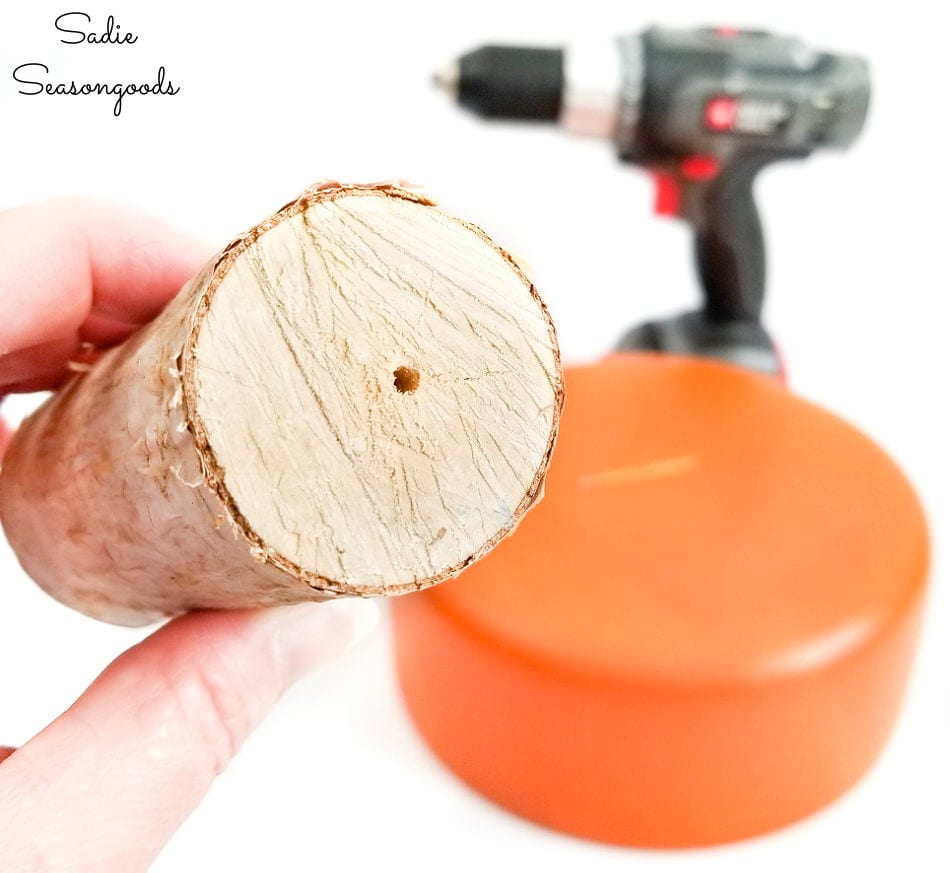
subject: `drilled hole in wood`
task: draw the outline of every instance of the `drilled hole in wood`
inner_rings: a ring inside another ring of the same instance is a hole
[[[420,376],[418,369],[404,366],[400,366],[394,372],[394,386],[399,393],[414,393],[419,386]]]

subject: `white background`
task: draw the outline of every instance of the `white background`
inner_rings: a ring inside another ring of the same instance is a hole
[[[196,232],[216,248],[290,199],[319,176],[358,182],[400,176],[424,183],[450,209],[483,225],[495,239],[527,261],[555,319],[567,360],[595,359],[633,321],[681,308],[695,299],[686,229],[651,217],[651,187],[645,173],[618,164],[605,143],[573,139],[553,129],[485,125],[452,107],[429,87],[429,76],[444,60],[485,41],[563,42],[664,24],[737,23],[801,35],[817,46],[863,54],[871,60],[876,91],[866,132],[852,150],[766,170],[756,189],[769,241],[768,321],[786,353],[793,390],[840,413],[879,441],[902,465],[923,495],[936,551],[928,616],[906,703],[893,740],[869,776],[831,808],[783,832],[731,847],[683,853],[623,851],[575,840],[524,823],[470,792],[435,762],[409,725],[395,690],[385,621],[372,638],[290,692],[155,865],[156,871],[251,870],[473,869],[776,871],[863,869],[950,870],[950,617],[943,552],[950,521],[947,401],[947,172],[946,27],[924,3],[605,3],[461,3],[269,0],[265,3],[6,3],[0,14],[0,208],[63,193],[85,193],[132,203]],[[66,706],[111,658],[142,635],[74,615],[39,592],[0,543],[0,741],[20,744]],[[107,97],[18,96],[11,69],[32,60],[51,67],[50,80],[148,81],[161,63],[182,92],[174,97],[129,97],[117,119]],[[81,8],[102,28],[109,13],[141,38],[133,47],[59,45],[54,17]],[[7,414],[23,411],[27,401],[9,401]]]

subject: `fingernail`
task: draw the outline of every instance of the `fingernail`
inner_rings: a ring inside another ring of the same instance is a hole
[[[331,601],[280,607],[270,611],[269,621],[274,622],[273,630],[280,672],[286,685],[290,685],[312,669],[331,660],[369,635],[379,623],[380,609],[374,601],[355,597],[347,597]]]

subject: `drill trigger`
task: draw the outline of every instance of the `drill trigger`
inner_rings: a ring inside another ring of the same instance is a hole
[[[679,216],[681,201],[681,193],[679,181],[672,172],[653,168],[650,171],[656,185],[654,205],[654,211],[658,216]]]

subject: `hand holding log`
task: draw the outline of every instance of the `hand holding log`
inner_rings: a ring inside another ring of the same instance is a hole
[[[557,341],[546,308],[518,266],[477,228],[443,213],[424,197],[395,186],[348,186],[323,182],[230,244],[179,295],[154,322],[75,377],[21,426],[5,458],[0,479],[0,510],[7,536],[27,572],[49,593],[83,612],[117,623],[140,624],[193,608],[232,608],[356,595],[401,594],[456,575],[509,533],[540,494],[555,437],[563,395]]]

